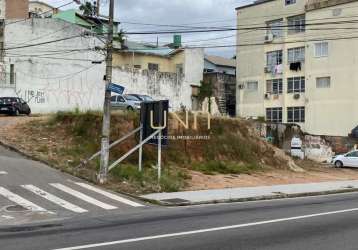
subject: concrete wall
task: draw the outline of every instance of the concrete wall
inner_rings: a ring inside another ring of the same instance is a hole
[[[34,113],[44,113],[53,112],[61,110],[72,110],[79,107],[81,110],[96,109],[101,109],[103,105],[104,88],[103,75],[105,71],[104,64],[92,64],[91,60],[103,60],[104,56],[98,52],[92,51],[87,49],[103,45],[99,40],[93,37],[78,37],[71,39],[51,43],[41,46],[36,46],[17,49],[10,49],[6,51],[5,64],[5,71],[9,72],[10,64],[14,64],[16,76],[16,87],[10,88],[0,88],[0,96],[18,96],[29,102]],[[58,39],[75,36],[84,31],[83,29],[56,19],[34,19],[5,26],[5,46],[8,48],[21,47],[28,44],[35,44],[43,42],[54,41]]]
[[[154,72],[146,70],[138,70],[129,68],[119,67],[115,67],[113,70],[113,81],[120,84],[126,88],[124,93],[128,94],[133,93],[150,95],[155,99],[168,99],[170,102],[170,106],[174,109],[179,109],[181,105],[191,108],[191,89],[189,84],[185,80],[183,76],[177,77],[177,73],[170,73]]]
[[[174,58],[171,64],[175,64],[183,59],[182,63],[184,64],[184,74],[180,75],[170,72],[150,72],[147,70],[139,70],[128,67],[115,67],[113,73],[113,81],[118,83],[126,87],[126,93],[131,93],[146,94],[151,96],[155,99],[168,99],[173,110],[178,110],[182,105],[189,109],[192,109],[192,86],[200,86],[203,76],[203,51],[200,49],[186,49],[181,55]]]
[[[358,125],[358,101],[356,97],[358,93],[358,73],[356,69],[358,65],[358,47],[357,39],[328,40],[328,57],[316,58],[314,54],[314,47],[316,42],[307,40],[323,40],[330,37],[337,37],[352,36],[351,32],[343,29],[329,30],[337,28],[337,24],[331,24],[320,30],[307,28],[305,32],[294,34],[288,34],[287,28],[284,29],[282,38],[275,38],[273,43],[265,43],[266,30],[257,30],[248,32],[244,30],[237,32],[237,43],[243,46],[237,47],[238,68],[237,84],[245,86],[248,81],[258,81],[258,91],[253,91],[246,88],[238,90],[237,101],[237,109],[240,116],[249,117],[265,116],[265,108],[282,107],[283,111],[283,122],[287,122],[287,107],[305,106],[306,116],[305,122],[299,124],[303,131],[313,134],[322,135],[347,136],[354,127]],[[297,0],[295,4],[285,6],[284,1],[276,0],[237,10],[238,25],[249,26],[265,26],[266,22],[282,18],[284,27],[287,23],[287,17],[301,14],[305,14],[307,23],[321,22],[326,19],[335,21],[331,18],[341,18],[345,16],[354,16],[358,5],[357,1],[341,5],[305,12],[306,0]],[[283,74],[263,73],[266,65],[266,51],[283,50]],[[291,48],[305,46],[305,61],[301,70],[296,72],[289,69],[289,65],[287,61],[287,50]],[[287,93],[287,77],[305,77],[306,93],[300,93],[300,99],[295,99],[293,93]],[[283,79],[283,94],[272,96],[268,99],[264,98],[266,91],[266,82],[270,79]],[[331,87],[327,89],[316,88],[316,77],[331,76]],[[358,29],[357,23],[344,24],[345,28]],[[333,11],[339,8],[342,13],[338,16],[333,16]],[[245,46],[250,43],[259,43],[264,45],[252,46]],[[263,13],[261,17],[256,13]]]
[[[5,46],[8,48],[3,66],[5,72],[9,72],[11,63],[15,66],[16,80],[16,85],[11,87],[0,86],[0,96],[18,96],[29,102],[34,113],[45,113],[78,108],[82,110],[94,109],[99,110],[103,108],[104,86],[103,76],[105,71],[105,64],[92,64],[92,61],[100,61],[105,59],[102,53],[92,49],[97,46],[103,47],[103,43],[93,36],[79,37],[72,38],[86,31],[77,25],[72,25],[58,19],[34,19],[5,26]],[[115,67],[113,71],[113,82],[126,86],[126,93],[148,94],[157,99],[170,99],[172,109],[179,109],[181,105],[192,108],[192,85],[199,86],[203,76],[203,51],[200,49],[184,50],[182,55],[175,57],[172,62],[184,60],[184,74],[179,76],[175,73],[152,72]],[[51,41],[43,46],[33,46],[27,47],[26,45],[36,44]],[[67,40],[52,42],[60,39],[72,37]]]

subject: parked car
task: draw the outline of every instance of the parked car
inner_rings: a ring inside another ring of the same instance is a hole
[[[128,95],[134,96],[141,100],[142,101],[154,101],[154,99],[150,96],[146,95],[134,94],[130,94]]]
[[[142,101],[136,97],[131,95],[116,95],[111,97],[111,105],[114,109],[115,108],[132,111],[141,109],[140,108],[140,104]]]
[[[358,150],[356,150],[345,154],[334,156],[331,163],[334,164],[335,167],[358,167]]]
[[[23,99],[15,97],[0,97],[0,114],[14,115],[16,116],[22,114],[30,115],[31,114],[31,110],[28,104]]]

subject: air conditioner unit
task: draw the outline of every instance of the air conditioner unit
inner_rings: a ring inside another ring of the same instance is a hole
[[[268,66],[264,67],[264,73],[271,73],[272,72],[272,68],[270,67],[266,67]]]
[[[269,93],[267,93],[264,95],[265,99],[269,100],[271,96],[271,94]]]
[[[271,34],[267,34],[265,37],[265,42],[267,43],[272,42],[274,38],[273,34],[269,33]]]
[[[295,97],[293,98],[297,100],[300,99],[300,94],[296,93],[296,95],[295,93],[293,97]]]

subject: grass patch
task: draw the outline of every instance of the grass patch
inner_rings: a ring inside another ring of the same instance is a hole
[[[162,177],[159,183],[158,181],[157,174],[157,170],[153,168],[144,168],[142,172],[138,172],[138,167],[133,165],[128,164],[124,164],[117,167],[111,171],[110,176],[116,181],[127,182],[135,188],[137,189],[164,192],[174,192],[178,191],[185,186],[185,181],[188,177],[184,172],[177,169],[173,169],[169,168],[162,170]]]

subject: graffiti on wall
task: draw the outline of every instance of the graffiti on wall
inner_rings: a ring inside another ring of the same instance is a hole
[[[40,90],[34,90],[28,89],[24,90],[20,89],[16,91],[16,95],[24,100],[29,103],[40,104],[44,104],[48,102],[49,101],[47,96],[46,96],[44,91]]]

